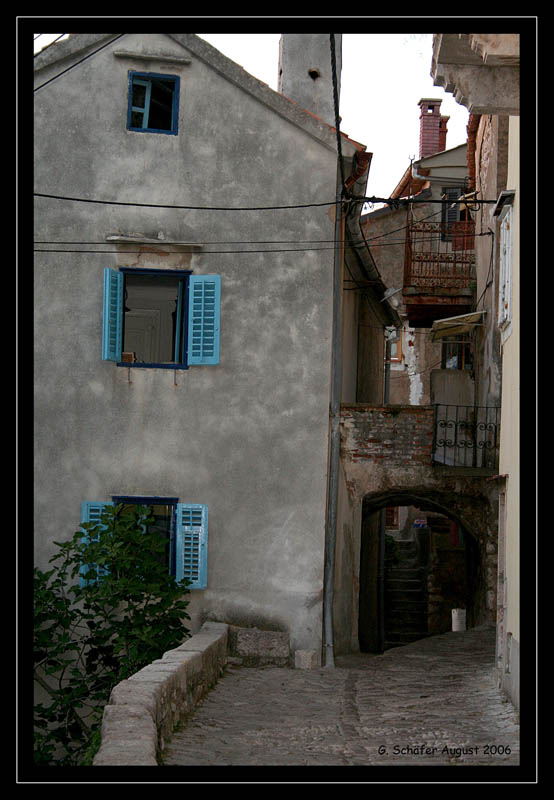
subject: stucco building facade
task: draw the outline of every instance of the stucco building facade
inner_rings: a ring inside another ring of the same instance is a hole
[[[57,542],[78,530],[82,513],[97,513],[104,502],[154,503],[166,520],[172,554],[169,567],[181,575],[183,542],[198,538],[189,608],[193,633],[207,619],[290,632],[291,649],[312,649],[321,657],[335,275],[342,275],[341,224],[336,248],[337,140],[328,109],[316,108],[325,119],[300,107],[304,82],[310,92],[317,83],[296,62],[300,41],[286,42],[280,66],[290,97],[273,91],[193,34],[77,34],[43,51],[35,60],[35,243],[35,563],[44,570]],[[364,147],[342,135],[342,153],[352,187],[366,169]],[[321,91],[333,97],[328,35],[318,36]],[[336,54],[340,75],[340,38]],[[201,341],[195,350],[198,323]]]
[[[412,507],[447,518],[466,541],[468,623],[503,621],[498,653],[518,652],[517,505],[516,439],[502,440],[500,464],[456,471],[435,459],[436,404],[504,405],[512,421],[517,412],[516,373],[518,355],[517,266],[514,260],[511,329],[488,316],[483,329],[472,319],[466,332],[474,337],[475,370],[443,369],[444,342],[429,335],[435,321],[472,311],[477,298],[499,297],[487,282],[491,238],[469,236],[477,255],[476,283],[458,288],[430,283],[419,293],[404,277],[405,234],[391,248],[379,250],[374,238],[422,221],[427,206],[391,207],[360,220],[361,202],[343,203],[328,35],[285,34],[280,55],[280,92],[275,92],[192,34],[78,34],[44,51],[35,59],[35,285],[35,563],[45,569],[56,542],[72,536],[85,513],[96,513],[104,502],[153,502],[167,521],[170,569],[181,575],[184,541],[197,548],[189,609],[193,633],[207,620],[288,632],[292,650],[313,650],[321,663],[332,662],[332,652],[354,652],[376,630],[377,538],[387,508]],[[517,185],[516,121],[482,117],[465,147],[446,149],[446,121],[432,97],[421,99],[422,139],[429,147],[405,173],[390,198],[402,200],[417,194],[435,214],[445,188],[440,169],[455,170],[457,194],[473,188],[490,198]],[[342,132],[341,138],[345,183],[353,198],[363,198],[372,155]],[[459,255],[468,235],[459,227],[447,245]],[[389,372],[387,336],[400,330]],[[432,120],[439,137],[429,145],[422,129]],[[386,291],[401,290],[400,317]],[[510,472],[509,490],[491,477]],[[489,153],[486,175],[476,154]],[[341,48],[336,34],[339,84]],[[499,521],[499,501],[509,512]],[[513,254],[519,240],[514,221]]]

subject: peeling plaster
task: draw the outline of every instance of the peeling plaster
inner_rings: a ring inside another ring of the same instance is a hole
[[[403,352],[405,359],[406,370],[409,378],[409,391],[410,405],[420,405],[423,393],[423,381],[418,366],[417,349],[415,345],[415,329],[411,328],[405,328],[404,333]],[[414,342],[414,346],[410,346],[409,341]]]

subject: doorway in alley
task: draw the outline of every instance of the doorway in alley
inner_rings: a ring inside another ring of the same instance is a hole
[[[457,516],[430,498],[406,496],[366,498],[363,505],[360,562],[358,636],[361,652],[379,652],[452,629],[452,609],[464,609],[468,628],[482,622],[485,601],[482,559],[478,541],[473,532],[468,530]]]

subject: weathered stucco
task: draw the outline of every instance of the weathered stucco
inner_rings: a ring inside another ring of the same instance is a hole
[[[320,648],[327,469],[333,251],[208,253],[235,249],[229,241],[333,239],[334,226],[327,207],[289,210],[231,212],[80,203],[36,197],[35,241],[68,242],[68,253],[38,253],[35,268],[35,534],[37,566],[45,568],[55,542],[68,538],[79,526],[82,500],[110,500],[113,495],[169,496],[209,506],[208,586],[191,598],[193,632],[207,619],[290,631],[292,648]],[[335,133],[269,89],[192,35],[126,34],[36,92],[35,188],[40,193],[132,203],[211,207],[288,205],[334,201],[336,185]],[[119,367],[101,359],[103,268],[131,264],[222,275],[220,365],[182,370]],[[133,69],[178,74],[182,80],[178,136],[131,132],[126,129],[128,71]],[[37,71],[37,86],[84,56],[69,39],[65,59]],[[106,238],[116,234],[158,239],[160,244],[106,244]],[[223,242],[193,250],[167,242]],[[158,55],[191,59],[189,64],[162,62]],[[109,41],[92,37],[88,52]],[[152,55],[148,62],[116,51]],[[268,250],[268,246],[235,246],[240,250]],[[51,60],[52,47],[36,66]]]

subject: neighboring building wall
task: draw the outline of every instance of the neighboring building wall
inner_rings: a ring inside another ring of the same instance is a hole
[[[484,326],[476,328],[473,339],[476,389],[476,404],[483,406],[500,406],[501,376],[500,336],[497,319],[498,281],[499,223],[493,216],[494,204],[483,204],[475,213],[476,223],[476,310],[485,310]],[[480,118],[475,145],[475,167],[476,179],[475,188],[480,198],[488,200],[496,199],[506,187],[507,148],[508,136],[508,117],[485,115]]]
[[[94,242],[96,246],[69,246],[69,250],[107,250],[106,254],[75,253],[37,254],[35,273],[35,487],[36,565],[45,568],[57,542],[69,538],[79,527],[82,500],[110,500],[113,495],[167,496],[209,505],[208,588],[192,593],[190,609],[194,633],[205,619],[290,631],[292,648],[319,650],[321,642],[331,346],[333,251],[224,254],[203,251],[233,249],[222,245],[196,249],[168,244],[172,242],[333,239],[334,227],[327,208],[265,212],[220,212],[87,204],[36,198],[35,241]],[[336,189],[335,135],[195,37],[182,35],[191,48],[182,47],[168,36],[128,34],[36,92],[35,185],[38,192],[132,203],[202,206],[268,206],[334,199]],[[179,370],[126,368],[101,360],[103,269],[122,265],[189,268],[200,274],[218,273],[222,279],[220,365]],[[147,70],[180,75],[182,87],[178,136],[126,131],[128,71],[145,69],[144,59],[114,55],[114,50],[174,57],[170,65],[151,56]],[[107,235],[135,234],[158,243],[105,246]],[[57,62],[37,74],[39,85],[60,71]],[[256,95],[242,90],[241,81],[252,87]]]
[[[503,590],[502,633],[500,644],[499,675],[501,684],[518,709],[520,680],[519,661],[520,639],[520,479],[520,259],[520,231],[519,220],[520,198],[519,159],[519,117],[509,117],[509,159],[507,188],[515,190],[513,222],[512,258],[512,315],[511,332],[502,345],[502,423],[500,443],[500,474],[507,476],[502,490],[501,523],[504,542],[502,543],[505,555],[504,570],[502,577]]]
[[[471,111],[470,125],[472,136],[477,129],[478,138],[475,149],[475,177],[484,199],[497,200],[503,188],[515,192],[511,223],[512,312],[510,325],[498,332],[499,276],[496,268],[499,251],[500,218],[491,219],[492,209],[482,210],[481,219],[495,233],[495,248],[488,260],[481,258],[477,296],[489,312],[485,334],[487,353],[481,336],[483,348],[482,361],[490,371],[479,375],[477,396],[484,398],[489,390],[493,401],[501,400],[502,412],[498,482],[500,486],[498,517],[498,581],[497,660],[499,683],[519,709],[519,663],[520,619],[519,448],[520,436],[519,397],[520,331],[519,314],[520,249],[519,236],[519,193],[520,33],[512,34],[434,34],[432,73],[434,83],[455,94],[456,99]],[[524,34],[531,43],[537,34],[524,28]],[[484,271],[483,266],[488,263],[491,269]],[[498,373],[502,375],[501,388]]]
[[[360,402],[378,405],[383,402],[384,388],[384,364],[385,344],[383,324],[377,313],[376,301],[368,292],[358,295],[359,322],[358,331],[358,342],[357,379],[355,399],[344,395],[344,402]]]
[[[430,403],[429,379],[430,369],[440,367],[441,353],[441,345],[430,341],[428,329],[414,329],[405,318],[399,333],[399,340],[394,351],[390,369],[390,404],[425,405]],[[385,284],[392,288],[401,289],[403,281],[406,226],[408,218],[406,208],[397,209],[381,208],[362,216],[365,234],[374,259]],[[437,208],[429,204],[423,203],[414,208],[414,217],[421,219],[436,212]],[[405,316],[404,305],[400,302],[398,310],[401,319]],[[369,402],[369,398],[359,395],[358,402]],[[399,292],[395,297],[401,302],[402,296]]]

